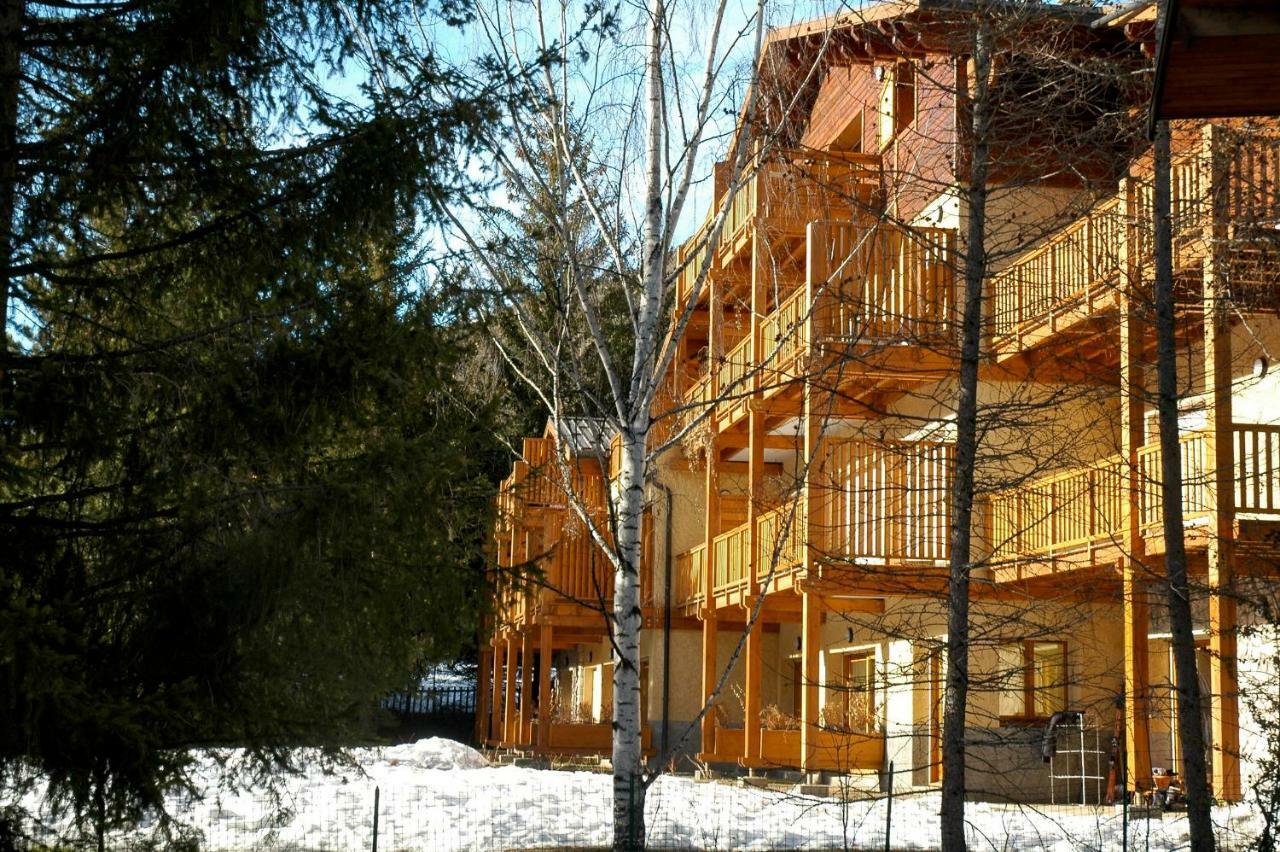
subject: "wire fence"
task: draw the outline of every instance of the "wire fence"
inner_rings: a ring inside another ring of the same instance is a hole
[[[606,848],[612,843],[612,779],[601,773],[535,770],[512,767],[428,772],[397,766],[364,778],[311,776],[274,797],[251,791],[213,793],[200,799],[174,799],[168,804],[177,824],[166,826],[157,821],[106,836],[104,848],[132,852],[175,849],[182,852],[368,850],[506,850]],[[647,792],[645,848],[705,850],[768,849],[935,849],[939,838],[938,799],[936,791],[887,797],[851,788],[844,797],[802,795],[795,790],[754,788],[738,782],[700,782],[688,777],[661,777]],[[969,803],[967,810],[970,849],[1163,850],[1186,848],[1186,816],[1170,813],[1156,819],[1139,819],[1118,806],[1022,806]],[[19,850],[96,849],[96,838],[63,825],[28,823]],[[1215,810],[1221,850],[1249,849],[1260,824],[1251,811]]]

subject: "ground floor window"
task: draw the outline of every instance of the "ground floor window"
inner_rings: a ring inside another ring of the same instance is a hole
[[[1067,691],[1066,642],[1029,640],[998,646],[997,652],[1000,680],[999,715],[1002,720],[1040,720],[1066,709]]]
[[[839,658],[840,664],[838,677],[832,679],[828,686],[828,695],[822,713],[824,726],[838,730],[865,732],[879,730],[876,657],[873,649],[842,654]]]

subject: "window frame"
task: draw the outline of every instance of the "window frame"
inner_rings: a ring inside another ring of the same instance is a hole
[[[1044,689],[1051,688],[1061,691],[1061,706],[1052,713],[1065,711],[1069,703],[1069,653],[1068,644],[1065,640],[1025,639],[1001,644],[999,648],[1019,647],[1021,653],[1022,691],[1022,712],[1018,714],[997,713],[1001,724],[1039,724],[1048,720],[1052,714],[1047,715],[1036,712],[1036,696]],[[1055,645],[1060,653],[1063,682],[1050,687],[1041,687],[1036,684],[1036,657],[1035,650],[1038,645]],[[1002,686],[997,700],[1001,702],[1011,690]]]

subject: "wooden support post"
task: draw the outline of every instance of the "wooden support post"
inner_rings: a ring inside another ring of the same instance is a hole
[[[761,701],[762,661],[764,633],[763,617],[753,624],[747,636],[744,707],[744,752],[742,756],[742,766],[753,767],[760,765],[761,751]]]
[[[539,650],[539,674],[537,728],[536,746],[539,753],[546,753],[549,748],[549,735],[553,710],[551,676],[554,654],[553,647],[553,625],[545,618],[540,627]]]
[[[769,247],[763,231],[756,227],[752,243],[751,314],[750,328],[755,366],[751,378],[752,393],[748,418],[748,457],[747,548],[746,560],[748,597],[748,619],[758,596],[769,591],[761,588],[760,573],[772,568],[772,552],[763,554],[758,522],[763,498],[764,446],[765,440],[764,416],[759,409],[763,401],[761,365],[768,354],[764,351],[761,319],[765,313],[767,305],[766,285],[769,275]],[[760,764],[761,748],[761,703],[763,640],[763,613],[747,634],[744,707],[744,746],[742,760],[744,766],[752,767]]]
[[[529,745],[527,734],[532,716],[532,665],[533,659],[531,630],[527,629],[521,634],[520,679],[518,725],[516,736],[517,745]]]
[[[492,650],[489,645],[481,646],[479,664],[477,670],[476,715],[473,737],[476,743],[483,744],[488,738],[490,718],[490,679],[492,671]],[[482,631],[488,628],[482,621]]]
[[[1203,269],[1204,353],[1206,416],[1208,426],[1205,443],[1211,530],[1207,548],[1209,599],[1209,617],[1212,748],[1212,782],[1216,798],[1234,802],[1241,799],[1236,631],[1237,612],[1233,594],[1235,499],[1234,494],[1234,436],[1232,406],[1232,353],[1229,302],[1225,279],[1226,206],[1225,201],[1226,177],[1216,136],[1220,131],[1211,125],[1205,125],[1203,141],[1210,159],[1210,242]]]
[[[1119,296],[1120,407],[1121,417],[1122,484],[1125,500],[1122,506],[1122,587],[1124,622],[1124,684],[1125,746],[1128,790],[1146,791],[1152,783],[1150,750],[1149,655],[1148,637],[1150,625],[1145,563],[1145,541],[1141,531],[1140,496],[1144,486],[1138,465],[1140,448],[1144,442],[1145,383],[1141,360],[1144,352],[1141,319],[1135,315],[1134,291],[1141,281],[1140,257],[1137,250],[1135,185],[1130,177],[1123,182],[1128,224],[1124,230],[1120,262],[1127,275]]]
[[[803,577],[807,580],[819,574],[819,560],[826,545],[821,529],[821,511],[823,466],[819,458],[829,396],[820,393],[809,379],[805,381],[803,402],[804,458],[806,473],[801,492],[805,534],[804,549],[805,553]],[[816,736],[821,719],[819,704],[819,660],[823,601],[806,590],[802,595],[801,616],[801,742],[800,755],[801,769],[806,772],[816,772]],[[812,245],[816,234],[825,236],[825,230],[813,223],[809,227],[809,280],[806,285],[812,301],[814,282],[812,278],[816,255],[825,250],[825,243],[819,247]],[[806,323],[810,340],[814,340],[814,321],[812,315]]]
[[[516,721],[516,707],[515,702],[517,662],[515,641],[513,635],[509,634],[506,642],[505,657],[506,668],[505,675],[505,693],[503,717],[502,740],[504,745],[514,745],[516,741],[515,733]]]
[[[714,578],[715,574],[713,540],[719,531],[719,489],[718,462],[719,444],[715,435],[714,415],[711,416],[712,437],[707,450],[705,489],[706,514],[704,520],[705,549],[703,587],[703,603],[702,693],[705,698],[711,696],[719,677],[717,656],[718,630]],[[715,710],[711,707],[702,719],[702,754],[713,755],[715,746]]]
[[[816,737],[821,719],[819,704],[819,655],[821,644],[821,624],[822,602],[816,595],[806,591],[802,595],[801,641],[802,654],[801,677],[801,738],[800,755],[801,769],[806,772],[816,772]]]
[[[502,704],[503,660],[504,652],[495,634],[493,642],[490,711],[487,740],[494,744],[502,740]]]

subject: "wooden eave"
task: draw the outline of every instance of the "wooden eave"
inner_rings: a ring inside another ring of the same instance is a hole
[[[1280,5],[1271,0],[1168,0],[1168,19],[1160,30],[1150,121],[1212,118],[1280,114]]]

